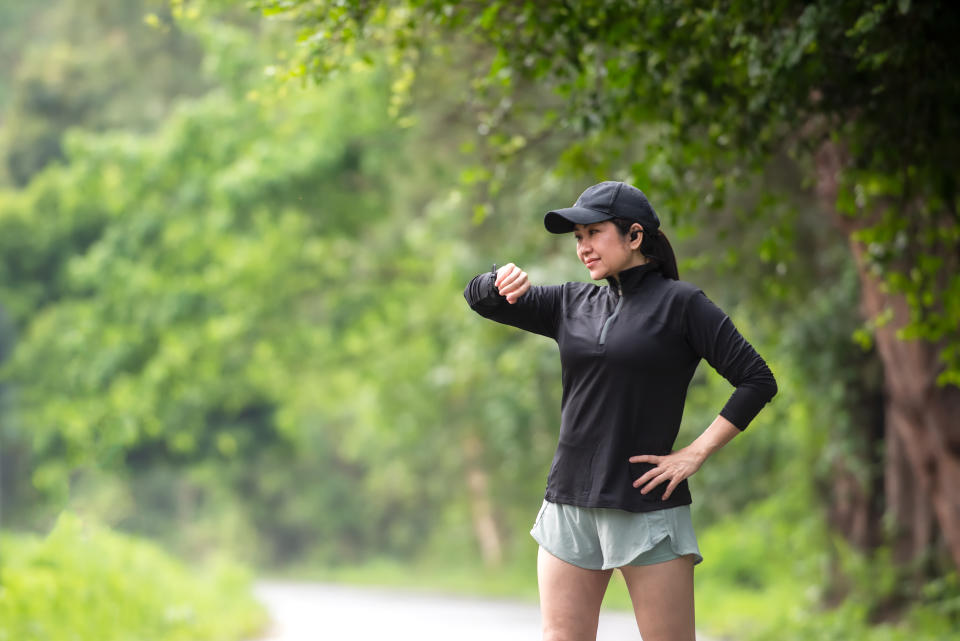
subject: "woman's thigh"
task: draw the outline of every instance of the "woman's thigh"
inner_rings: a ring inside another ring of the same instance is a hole
[[[693,574],[693,556],[688,555],[664,562],[641,566],[625,566],[620,568],[626,582],[632,601],[640,633],[644,641],[695,641],[695,629]]]
[[[552,555],[541,547],[538,554],[538,579],[544,641],[595,641],[598,627],[600,606],[613,570],[589,570],[568,563]]]

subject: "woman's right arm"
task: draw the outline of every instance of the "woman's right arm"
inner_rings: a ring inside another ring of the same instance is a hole
[[[469,282],[464,292],[464,296],[472,309],[485,318],[556,339],[562,292],[562,286],[531,286],[525,272],[511,262],[497,270],[479,274]]]

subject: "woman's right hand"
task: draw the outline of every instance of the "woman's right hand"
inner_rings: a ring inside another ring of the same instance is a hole
[[[526,273],[511,262],[498,269],[496,273],[495,286],[498,290],[499,294],[505,297],[508,303],[513,304],[531,287]]]

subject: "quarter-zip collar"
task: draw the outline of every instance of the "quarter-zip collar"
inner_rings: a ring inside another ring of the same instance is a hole
[[[607,278],[608,283],[615,291],[619,291],[621,295],[639,288],[643,280],[648,273],[657,269],[656,265],[653,261],[629,268],[621,271],[616,278],[612,276]]]
[[[614,310],[603,324],[599,338],[599,345],[605,345],[608,331],[621,310],[624,297],[627,293],[638,288],[645,275],[654,269],[655,265],[651,262],[635,266],[622,271],[618,274],[619,278],[611,277],[607,279],[611,290],[616,292],[616,305]]]

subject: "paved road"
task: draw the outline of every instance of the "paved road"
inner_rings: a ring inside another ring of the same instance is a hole
[[[258,641],[384,641],[448,641],[453,638],[459,641],[538,641],[540,637],[539,611],[536,605],[507,601],[432,594],[428,595],[388,590],[303,582],[265,581],[256,584],[255,593],[271,613],[273,624],[267,635]],[[597,641],[641,641],[633,617],[628,614],[603,611]]]

